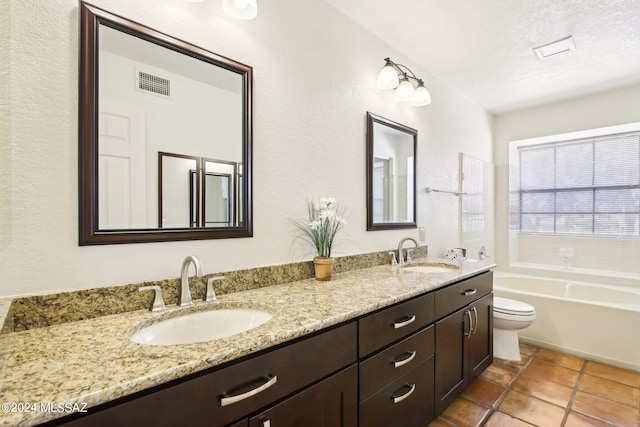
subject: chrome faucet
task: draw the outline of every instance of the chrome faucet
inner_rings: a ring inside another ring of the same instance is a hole
[[[419,245],[418,243],[415,239],[408,237],[401,240],[398,245],[398,264],[401,265],[405,264],[405,258],[403,254],[403,246],[404,242],[408,240],[413,242],[414,243],[416,248],[420,246]],[[408,259],[410,263],[410,256],[407,257]]]
[[[482,246],[479,250],[478,254],[479,260],[483,260],[490,257],[485,248],[485,246]]]
[[[194,265],[196,272],[196,276],[200,277],[204,275],[204,271],[202,266],[198,258],[193,255],[189,255],[184,259],[181,270],[181,293],[179,302],[179,306],[189,306],[193,304],[189,286],[188,270],[191,263]]]

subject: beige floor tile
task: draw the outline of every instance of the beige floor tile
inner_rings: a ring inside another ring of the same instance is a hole
[[[448,422],[440,418],[438,418],[432,422],[427,426],[429,427],[450,427],[453,425]]]
[[[480,378],[489,382],[495,383],[505,387],[509,386],[518,374],[520,370],[515,368],[498,363],[493,363],[481,374]]]
[[[502,412],[498,412],[492,413],[488,420],[484,425],[486,427],[531,427],[532,425]]]
[[[495,363],[506,366],[514,368],[519,370],[521,369],[528,364],[531,359],[531,358],[526,356],[522,356],[520,361],[516,361],[496,358],[494,359]]]
[[[640,389],[632,387],[616,382],[587,374],[585,374],[580,383],[579,389],[586,392],[594,394],[634,407],[640,407]]]
[[[532,357],[534,354],[539,348],[536,346],[529,344],[524,343],[520,343],[520,350],[521,356]]]
[[[598,362],[588,361],[588,362],[585,368],[585,373],[604,378],[638,388],[640,388],[640,372],[637,372],[616,367]]]
[[[473,427],[480,426],[489,412],[489,408],[480,405],[463,398],[458,398],[439,416],[461,427]]]
[[[542,377],[527,374],[523,374],[518,380],[513,387],[513,389],[522,393],[533,396],[546,401],[563,407],[567,407],[573,393],[573,388],[568,387],[557,383]]]
[[[560,427],[564,417],[565,409],[544,401],[521,393],[516,391],[510,391],[499,407],[500,411],[527,422],[536,426],[545,427]]]
[[[551,350],[545,349],[540,349],[534,357],[538,360],[542,360],[547,362],[565,367],[573,370],[580,371],[584,363],[584,359],[579,357],[566,354]]]
[[[486,404],[493,407],[498,400],[506,390],[506,388],[500,385],[488,382],[479,377],[464,391],[463,396]]]
[[[570,412],[564,425],[564,427],[610,427],[613,425],[606,423],[602,422],[575,412]]]
[[[634,408],[611,401],[589,394],[582,392],[577,392],[572,404],[571,409],[582,414],[587,415],[598,420],[610,423],[618,427],[628,426],[632,427],[640,426],[640,409]]]
[[[547,379],[564,385],[570,387],[574,387],[577,383],[579,372],[536,359],[534,359],[526,369],[525,373],[532,375],[540,376]]]

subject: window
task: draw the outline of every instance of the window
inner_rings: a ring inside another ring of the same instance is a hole
[[[519,228],[520,232],[543,234],[640,236],[640,132],[629,132],[602,136],[518,147],[519,167],[519,185],[518,196]]]

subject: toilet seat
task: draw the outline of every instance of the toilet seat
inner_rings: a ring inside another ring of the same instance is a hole
[[[521,316],[528,317],[535,316],[535,308],[529,304],[519,301],[511,299],[500,297],[494,296],[494,309],[493,307],[494,314],[509,316]]]

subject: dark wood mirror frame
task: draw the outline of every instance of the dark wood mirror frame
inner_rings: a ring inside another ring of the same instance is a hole
[[[80,64],[79,147],[79,245],[91,245],[229,238],[252,237],[252,68],[248,66],[205,50],[142,25],[81,2],[80,21]],[[100,24],[119,30],[152,43],[189,56],[238,74],[242,76],[243,95],[243,117],[242,121],[243,147],[242,162],[243,166],[242,193],[245,198],[241,214],[243,225],[236,227],[204,228],[103,230],[99,229],[98,214],[98,52],[98,29]]]
[[[366,115],[367,119],[367,231],[398,229],[417,228],[417,206],[416,179],[417,171],[416,167],[417,151],[417,130],[371,113],[368,111]],[[374,125],[377,123],[407,134],[412,137],[413,143],[413,166],[414,170],[413,177],[413,204],[412,215],[413,221],[401,222],[374,222],[374,211],[373,207],[374,199],[373,183],[374,163]]]

